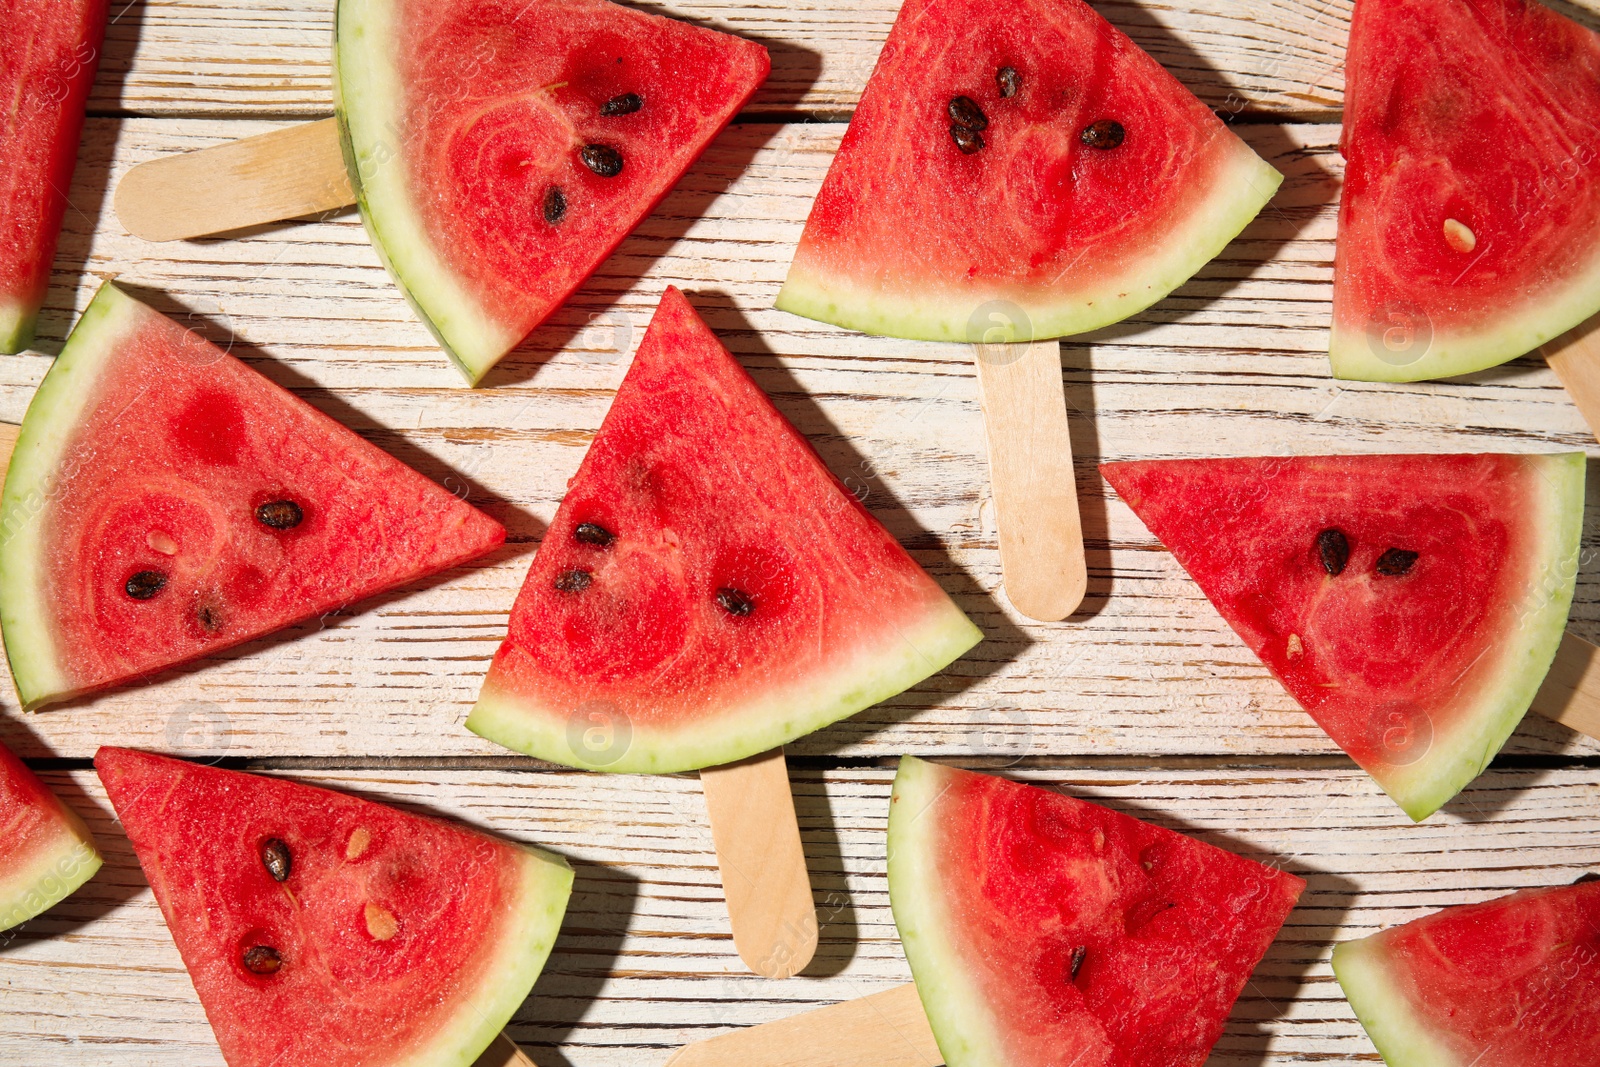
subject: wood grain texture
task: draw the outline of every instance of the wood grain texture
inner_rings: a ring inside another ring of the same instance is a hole
[[[274,0],[269,4],[239,5],[220,0],[134,0],[113,21],[90,107],[95,112],[123,111],[147,115],[327,115],[332,111],[330,68],[333,0]],[[1226,115],[1263,112],[1287,115],[1329,115],[1341,106],[1343,55],[1351,0],[1185,0],[1153,5],[1134,0],[1111,0],[1093,5],[1168,68],[1211,107]],[[694,0],[682,4],[641,0],[630,5],[745,36],[767,45],[773,60],[772,74],[746,110],[749,115],[790,111],[841,112],[853,108],[900,5],[898,0],[811,0],[782,4],[732,0]]]
[[[1337,751],[1218,617],[1197,588],[1097,475],[1099,460],[1263,453],[1586,449],[1600,456],[1600,446],[1542,358],[1529,358],[1461,379],[1401,385],[1333,381],[1325,359],[1338,180],[1337,127],[1255,125],[1241,131],[1289,179],[1264,214],[1188,285],[1126,322],[1061,345],[1064,375],[1090,586],[1081,611],[1063,624],[1034,624],[1004,604],[976,380],[966,347],[866,337],[771,310],[793,244],[843,128],[835,124],[733,126],[567,306],[475,391],[465,389],[384,272],[353,211],[319,223],[278,226],[233,239],[154,246],[123,233],[99,198],[107,179],[146,159],[284,125],[237,120],[91,120],[40,331],[42,348],[55,350],[101,275],[113,275],[189,326],[508,524],[512,543],[483,563],[224,654],[146,685],[23,718],[5,681],[0,738],[27,755],[87,756],[104,736],[181,753],[327,756],[504,754],[461,728],[534,547],[601,419],[664,286],[676,283],[831,467],[984,629],[986,640],[948,670],[902,695],[789,746],[790,756],[968,752],[1006,762],[1032,755],[1323,755]],[[35,353],[0,360],[0,420],[19,421],[50,358]],[[1600,563],[1590,514],[1571,627],[1582,637],[1600,638]],[[1600,747],[1533,716],[1512,739],[1511,752],[1597,753]]]
[[[687,1045],[668,1060],[667,1067],[899,1067],[936,1067],[944,1062],[914,984],[905,984],[863,997],[734,1031]]]
[[[164,242],[207,236],[342,209],[356,203],[341,150],[337,120],[331,118],[292,125],[262,135],[150,160],[128,171],[116,187],[114,197],[117,220],[130,234],[149,242]]]
[[[778,749],[731,764],[705,768],[699,772],[733,939],[740,958],[753,973],[770,978],[788,978],[800,972],[812,961],[818,942],[818,925],[783,749]]]
[[[1600,648],[1570,632],[1565,634],[1554,662],[1533,702],[1533,709],[1591,738],[1600,739]]]
[[[802,976],[774,982],[747,973],[729,938],[699,783],[691,776],[618,778],[590,774],[379,770],[297,776],[442,814],[563,853],[576,868],[575,888],[563,931],[544,974],[507,1031],[541,1067],[638,1067],[659,1064],[688,1042],[891,988],[910,980],[888,908],[884,866],[889,771],[794,772],[794,788],[823,930],[817,958]],[[1591,769],[1488,773],[1437,816],[1416,827],[1356,770],[1302,772],[1217,770],[1020,773],[1291,871],[1308,880],[1307,893],[1248,985],[1208,1067],[1379,1062],[1335,984],[1327,962],[1332,945],[1452,904],[1483,900],[1523,887],[1562,884],[1600,866],[1600,788]],[[58,907],[9,934],[0,950],[0,1059],[20,1067],[99,1067],[109,1059],[151,1067],[220,1067],[221,1059],[164,924],[92,772],[48,773],[45,777],[86,817],[106,856],[105,870]]]
[[[1041,623],[1064,620],[1080,606],[1087,587],[1087,572],[1066,405],[1063,398],[1059,342],[1052,340],[1028,343],[972,345],[979,384],[1003,586],[1007,601],[1022,615]]]

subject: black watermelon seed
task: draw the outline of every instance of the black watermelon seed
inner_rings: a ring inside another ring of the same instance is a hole
[[[750,615],[754,611],[755,603],[749,596],[739,590],[728,587],[718,589],[716,596],[717,603],[731,615],[742,617]]]
[[[1104,150],[1114,149],[1122,145],[1125,139],[1125,129],[1119,122],[1109,119],[1101,119],[1084,128],[1080,135],[1080,142],[1088,147]]]
[[[567,211],[567,200],[563,191],[559,186],[552,185],[546,192],[543,202],[543,215],[546,222],[551,225],[561,222]]]
[[[165,586],[167,579],[165,575],[157,571],[145,570],[136,573],[127,579],[124,592],[131,598],[142,601],[152,598]]]
[[[281,883],[287,880],[290,875],[292,867],[292,857],[285,842],[277,838],[271,838],[262,843],[261,850],[261,861],[274,880]]]
[[[1318,533],[1316,542],[1322,564],[1326,572],[1331,576],[1337,576],[1345,569],[1350,553],[1349,543],[1343,532],[1336,528],[1327,528]]]
[[[568,592],[580,592],[588,588],[592,583],[592,576],[590,572],[579,569],[573,569],[562,572],[555,580],[554,587],[557,591]]]
[[[220,609],[210,604],[203,604],[197,609],[196,616],[202,628],[208,633],[216,633],[222,628],[224,619]]]
[[[636,93],[628,92],[612,97],[602,105],[600,112],[601,116],[612,117],[635,113],[641,109],[643,103],[642,98]]]
[[[588,144],[581,150],[580,155],[583,162],[592,172],[602,177],[609,178],[619,175],[623,171],[624,162],[621,153],[612,146],[600,144]]]
[[[984,141],[981,135],[963,126],[953,124],[950,128],[950,133],[958,149],[964,154],[971,155],[981,150],[984,146]]]
[[[1014,68],[1007,66],[999,69],[996,75],[996,80],[1000,95],[1004,98],[1014,97],[1020,89],[1021,79],[1019,74]]]
[[[281,956],[276,949],[269,946],[254,946],[243,953],[243,962],[245,967],[254,974],[263,975],[270,975],[276,973],[280,968],[282,964]]]
[[[578,524],[574,533],[575,539],[582,543],[598,547],[605,547],[610,545],[614,539],[614,535],[610,531],[595,523],[586,522]]]
[[[1380,556],[1375,564],[1375,568],[1379,574],[1389,576],[1397,576],[1406,574],[1412,567],[1419,557],[1419,553],[1409,550],[1405,550],[1391,547]]]
[[[287,500],[278,500],[261,504],[256,510],[256,518],[261,524],[276,530],[286,530],[294,528],[302,522],[304,517],[302,509],[294,502]]]
[[[1073,951],[1070,964],[1070,980],[1076,980],[1087,953],[1087,946],[1078,946]]]
[[[980,132],[988,127],[988,119],[977,103],[967,96],[961,95],[951,99],[948,105],[948,112],[951,119],[956,125],[965,127],[973,132]]]

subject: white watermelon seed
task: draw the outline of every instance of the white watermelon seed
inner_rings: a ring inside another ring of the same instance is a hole
[[[1446,218],[1443,224],[1443,231],[1446,242],[1453,250],[1459,253],[1470,253],[1475,249],[1477,242],[1474,232],[1463,223],[1453,218]]]

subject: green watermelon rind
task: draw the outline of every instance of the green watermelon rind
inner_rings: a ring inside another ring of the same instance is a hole
[[[1596,250],[1590,265],[1558,292],[1499,309],[1494,324],[1481,330],[1453,335],[1434,333],[1424,354],[1415,361],[1401,366],[1378,358],[1366,329],[1342,324],[1336,314],[1330,337],[1330,362],[1335,379],[1380,382],[1408,382],[1451,377],[1491,368],[1531,352],[1567,333],[1600,311],[1600,250]]]
[[[887,841],[887,875],[892,912],[920,999],[947,1067],[1006,1067],[989,1055],[1005,1046],[999,1020],[988,1010],[984,991],[967,978],[968,967],[948,937],[956,922],[943,905],[944,897],[936,888],[940,883],[939,819],[922,817],[946,791],[943,768],[911,756],[902,756],[891,794]]]
[[[465,725],[471,731],[512,750],[579,769],[625,773],[675,773],[731,763],[778,747],[897,694],[945,668],[980,641],[982,634],[949,598],[940,598],[917,624],[900,624],[888,632],[882,646],[863,650],[828,675],[814,675],[725,713],[677,729],[644,731],[630,724],[630,739],[623,753],[600,764],[572,748],[573,710],[536,704],[499,686],[493,669]]]
[[[0,874],[0,932],[9,929],[38,916],[77,890],[101,868],[102,859],[87,829],[77,815],[56,799],[55,803],[60,815],[55,834],[48,844],[34,850],[25,863]]]
[[[42,571],[48,555],[40,517],[55,493],[64,456],[95,392],[94,384],[121,336],[133,334],[141,325],[144,308],[108,281],[101,286],[30,402],[0,495],[0,629],[18,694],[25,710],[76,695],[62,666],[53,631],[53,613],[44,600]]]
[[[441,1027],[430,1041],[388,1067],[471,1067],[495,1039],[527,997],[543,969],[560,930],[570,896],[574,874],[564,858],[525,846],[514,846],[519,851],[524,880],[517,895],[521,898],[505,928],[497,930],[494,957],[485,964],[478,989],[460,1000],[456,1020]]]
[[[806,263],[803,250],[798,252],[774,305],[779,310],[874,335],[941,342],[994,343],[1050,339],[1086,333],[1120,321],[1160,301],[1212,260],[1255,218],[1280,187],[1283,176],[1230,131],[1223,131],[1226,156],[1213,181],[1211,193],[1163,235],[1147,258],[1125,272],[1106,278],[1092,300],[1079,293],[1053,301],[1049,290],[1030,292],[1016,286],[993,285],[985,290],[970,284],[952,292],[927,281],[915,284],[916,295],[885,291],[866,281]],[[998,317],[1010,320],[1006,337],[973,336],[973,316],[991,301],[1020,309],[1022,322],[1009,313]]]
[[[384,43],[398,40],[394,0],[337,0],[333,57],[333,92],[341,144],[350,181],[365,228],[382,261],[422,321],[471,384],[476,385],[492,366],[523,338],[498,326],[489,308],[471,293],[436,251],[409,187],[404,158],[402,102],[406,99],[398,69],[387,58],[393,50]]]
[[[1339,944],[1332,953],[1332,966],[1339,984],[1362,1026],[1389,1067],[1468,1067],[1435,1037],[1426,1023],[1412,1008],[1408,996],[1393,983],[1378,934],[1371,937]]]
[[[0,354],[14,354],[22,352],[30,346],[34,337],[38,309],[20,301],[0,301]]]
[[[1584,510],[1586,459],[1584,453],[1562,453],[1527,457],[1544,468],[1545,498],[1528,502],[1528,528],[1545,532],[1545,542],[1532,553],[1539,560],[1530,591],[1518,613],[1521,621],[1515,631],[1497,642],[1502,667],[1483,680],[1477,707],[1464,706],[1455,714],[1460,727],[1449,736],[1436,735],[1426,757],[1408,766],[1385,771],[1378,783],[1415,822],[1424,820],[1481,774],[1523,719],[1552,664],[1564,634],[1576,583]]]

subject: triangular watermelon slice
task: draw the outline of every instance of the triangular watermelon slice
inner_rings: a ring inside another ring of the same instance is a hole
[[[381,1067],[470,1067],[524,1001],[552,948],[568,901],[573,873],[561,858],[454,825],[325,789],[106,746],[94,763],[136,852],[229,1067],[325,1067],[336,1063]]]
[[[467,728],[510,748],[564,764],[613,771],[670,772],[726,763],[773,748],[902,691],[948,665],[980,639],[979,632],[940,588],[829,472],[803,436],[783,418],[676,289],[668,289],[621,387],[533,562]]]
[[[1222,1031],[1234,1003],[1306,886],[1302,879],[1180,834],[1043,788],[903,757],[894,785],[888,827],[888,882],[894,918],[933,1033],[949,1067],[1201,1067]]]
[[[1594,179],[1600,158],[1600,35],[1530,0],[1356,0],[1348,55],[1342,151],[1347,161],[1340,211],[1330,352],[1336,377],[1380,381],[1408,381],[1467,373],[1523,355],[1600,311],[1600,184]]]
[[[1428,817],[1486,767],[1524,716],[1560,644],[1574,590],[1583,512],[1585,465],[1582,453],[1541,455],[1394,455],[1153,461],[1103,464],[1104,476],[1196,581],[1220,613],[1311,716],[1415,821]]]
[[[10,750],[0,744],[0,932],[40,914],[76,890],[100,868],[102,860],[81,820],[32,773]]]
[[[24,421],[0,502],[6,536],[0,543],[0,618],[16,687],[27,708],[116,684],[209,654],[478,557],[504,542],[504,529],[495,522],[206,341],[109,284],[102,285],[36,393]]]
[[[369,234],[412,304],[469,380],[474,382],[566,300],[651,210],[762,83],[771,67],[766,50],[751,41],[598,0],[338,0],[334,57],[335,98],[350,175]]]
[[[0,96],[5,108],[0,114],[0,353],[17,353],[32,343],[36,318],[45,297],[78,151],[86,104],[96,72],[107,19],[108,0],[7,0],[4,10],[5,32],[0,38]]]
[[[1600,1062],[1600,880],[1586,880],[1570,886],[1522,891],[1480,904],[1456,906],[1335,948],[1331,962],[1341,987],[1385,1062],[1393,1067],[1593,1067]]]
[[[905,0],[808,219],[777,308],[875,334],[943,341],[996,342],[1051,338],[1105,327],[1155,303],[1222,251],[1274,194],[1282,178],[1151,57],[1081,0]]]

